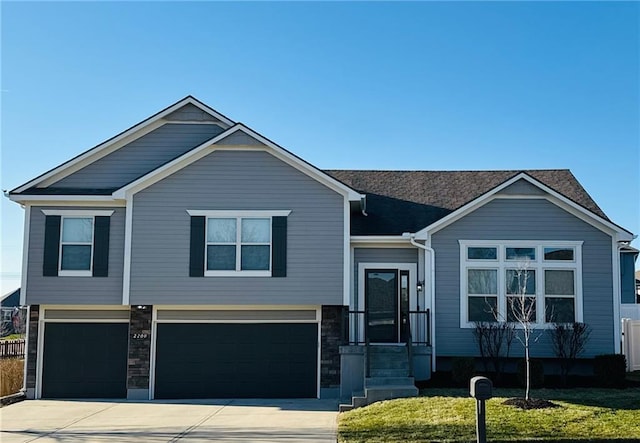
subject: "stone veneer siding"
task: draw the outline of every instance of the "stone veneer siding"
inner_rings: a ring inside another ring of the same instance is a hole
[[[27,394],[28,398],[34,398],[36,384],[38,341],[39,319],[40,310],[38,305],[31,305],[29,310],[28,329],[28,338],[26,360],[26,381],[25,386],[27,390]]]
[[[149,305],[143,306],[131,306],[129,333],[127,382],[127,389],[149,389],[150,375],[151,341],[151,328],[153,307]]]
[[[321,388],[336,388],[340,386],[340,358],[339,347],[341,343],[343,312],[343,306],[322,306],[321,335],[321,363],[320,384]]]

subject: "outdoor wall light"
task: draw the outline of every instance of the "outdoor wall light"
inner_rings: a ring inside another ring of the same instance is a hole
[[[420,292],[423,290],[424,286],[424,281],[418,281],[417,284],[417,291]]]

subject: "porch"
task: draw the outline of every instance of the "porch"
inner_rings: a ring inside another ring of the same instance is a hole
[[[414,382],[431,379],[431,360],[432,356],[430,318],[430,309],[421,310],[417,309],[409,311],[399,317],[400,321],[397,327],[397,334],[392,331],[396,325],[389,320],[383,321],[368,310],[358,311],[345,309],[343,323],[343,344],[340,348],[341,377],[340,384],[341,411],[347,410],[385,399],[416,396],[418,392]],[[386,333],[381,333],[380,328],[386,328]]]

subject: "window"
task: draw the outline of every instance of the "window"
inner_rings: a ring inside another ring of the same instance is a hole
[[[43,276],[63,276],[82,277],[86,276],[107,277],[108,273],[110,222],[110,217],[116,211],[110,210],[77,210],[66,209],[62,210],[42,210],[45,216],[45,237],[43,267]]]
[[[461,285],[461,327],[473,327],[476,321],[517,321],[518,313],[529,312],[535,323],[540,324],[555,322],[573,322],[582,320],[581,297],[581,252],[582,242],[534,241],[460,241]]]
[[[271,264],[271,218],[207,218],[206,271],[269,271]]]
[[[191,217],[191,237],[189,275],[193,277],[228,276],[257,276],[286,277],[286,245],[287,217],[291,211],[244,211],[188,210]]]
[[[90,274],[92,262],[93,239],[94,217],[62,217],[62,232],[60,244],[60,275],[66,271],[82,272],[83,270]]]

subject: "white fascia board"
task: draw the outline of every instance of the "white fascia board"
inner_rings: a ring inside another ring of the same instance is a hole
[[[82,154],[30,181],[12,191],[14,193],[19,193],[34,186],[46,187],[54,183],[116,150],[167,123],[163,118],[187,104],[192,104],[207,113],[229,126],[233,126],[234,122],[190,96],[189,96],[137,124],[114,137],[94,147]]]
[[[187,210],[186,212],[191,216],[220,217],[266,217],[289,216],[292,211],[290,210],[219,210]]]
[[[93,205],[98,206],[112,206],[117,207],[125,205],[124,201],[115,199],[110,195],[103,196],[89,195],[10,195],[9,200],[19,203],[27,203],[34,206],[39,205],[50,205],[54,206],[63,205],[76,205],[89,206]]]
[[[123,199],[144,189],[217,150],[237,150],[241,149],[268,152],[281,160],[342,195],[347,196],[350,201],[360,201],[363,195],[341,183],[260,135],[240,124],[236,125],[212,139],[207,141],[181,156],[142,177],[115,191],[112,195],[114,199]],[[258,146],[250,146],[239,148],[235,146],[219,146],[215,144],[231,135],[240,131],[264,144],[266,148]]]
[[[66,209],[57,209],[53,210],[49,209],[44,209],[40,211],[45,215],[59,216],[78,217],[101,216],[105,216],[109,217],[112,216],[115,211],[111,210],[88,210]]]
[[[410,238],[403,236],[396,236],[391,235],[387,236],[350,236],[350,241],[352,245],[370,244],[389,245],[401,245],[403,246],[410,245]]]
[[[632,240],[633,236],[630,232],[586,209],[525,173],[520,173],[472,201],[445,217],[426,227],[416,233],[415,238],[421,240],[425,240],[432,234],[442,229],[460,219],[496,198],[503,198],[496,195],[502,190],[519,180],[523,179],[547,193],[547,196],[539,197],[546,199],[600,230],[617,238],[621,241]],[[505,198],[513,198],[513,196],[508,196]]]
[[[273,149],[273,151],[269,151],[277,158],[294,167],[314,179],[339,193],[348,197],[349,201],[360,201],[366,196],[357,192],[343,183],[335,179],[309,163],[256,132],[240,123],[237,126],[236,131],[241,131],[253,138],[259,141],[265,145]]]

